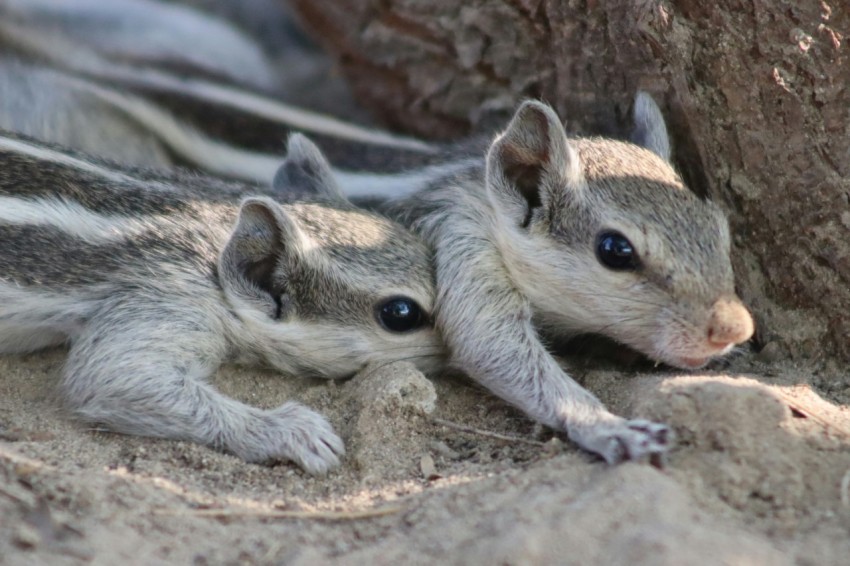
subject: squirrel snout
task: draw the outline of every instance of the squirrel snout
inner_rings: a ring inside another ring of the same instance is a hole
[[[725,298],[717,301],[712,308],[712,313],[708,323],[707,338],[710,343],[718,347],[723,347],[744,342],[750,338],[754,331],[754,324],[751,314],[739,300]]]

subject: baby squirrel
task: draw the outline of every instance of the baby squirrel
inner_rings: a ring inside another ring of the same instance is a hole
[[[753,319],[734,292],[728,224],[720,208],[690,193],[670,163],[670,144],[662,114],[650,95],[640,92],[635,99],[633,143],[597,138],[568,138],[559,118],[545,103],[525,102],[505,130],[489,146],[478,139],[447,146],[399,144],[401,152],[377,138],[334,137],[334,130],[322,131],[337,146],[347,147],[346,169],[333,172],[348,197],[382,208],[424,237],[435,250],[438,302],[435,321],[449,349],[451,364],[539,421],[567,433],[574,442],[611,463],[665,452],[671,439],[667,426],[642,420],[626,420],[607,411],[597,399],[571,379],[548,352],[542,339],[589,333],[603,334],[671,366],[695,370],[752,337]],[[283,107],[248,96],[218,97],[221,92],[208,86],[191,94],[203,98],[213,93],[216,104],[245,103],[240,109],[275,120],[289,129],[304,127],[289,120]],[[220,171],[230,164],[242,164],[249,179],[252,163],[270,159],[259,154],[223,154],[218,164],[206,168]],[[170,122],[172,139],[185,127],[162,114],[148,113],[146,123],[153,132]],[[362,158],[376,144],[384,155],[382,163]],[[210,141],[196,135],[192,140],[196,153]],[[159,87],[169,89],[178,87],[163,81]],[[368,165],[357,171],[357,159]],[[266,174],[257,166],[257,178]]]
[[[184,80],[165,69],[137,69],[103,57],[81,57],[73,50],[4,28],[3,36],[17,48],[66,72],[61,85],[122,112],[184,160],[214,174],[269,183],[277,167],[277,156],[241,150],[206,136],[140,92],[175,95],[186,104],[209,105],[292,129],[319,133],[336,166],[334,174],[349,198],[393,200],[389,210],[426,238],[435,250],[439,304],[436,321],[450,349],[453,364],[539,421],[566,432],[578,444],[612,462],[665,451],[669,440],[666,426],[642,421],[627,421],[606,411],[597,400],[569,378],[547,351],[541,338],[593,332],[609,336],[674,367],[697,368],[751,337],[753,318],[735,295],[730,261],[728,225],[719,208],[690,193],[669,163],[669,142],[661,112],[649,96],[641,92],[635,101],[635,145],[604,139],[568,139],[556,114],[546,105],[530,101],[521,107],[506,130],[485,150],[476,143],[442,147],[350,126],[286,106],[254,92],[196,76]],[[121,83],[124,92],[110,87]]]
[[[484,160],[455,173],[429,179],[417,193],[392,203],[389,210],[427,240],[435,250],[438,303],[436,323],[451,353],[450,363],[540,422],[567,433],[574,442],[611,463],[665,452],[671,439],[666,425],[616,416],[564,372],[540,339],[583,333],[601,333],[671,366],[695,370],[752,337],[753,318],[735,294],[728,224],[720,208],[690,193],[669,162],[670,146],[661,111],[648,94],[640,92],[634,104],[634,144],[602,138],[568,138],[557,114],[546,104],[529,100],[520,106],[507,128],[491,143]]]
[[[268,185],[280,165],[279,144],[282,127],[306,133],[333,152],[337,175],[353,190],[370,191],[375,180],[370,171],[387,169],[382,155],[390,150],[395,163],[404,149],[408,154],[407,166],[422,163],[424,155],[436,160],[436,148],[428,143],[346,123],[333,118],[284,104],[275,98],[292,80],[293,68],[281,73],[256,41],[243,35],[232,23],[191,7],[147,0],[130,0],[61,2],[54,0],[0,0],[0,127],[131,166],[171,171],[185,164],[219,176]],[[224,142],[228,134],[239,139],[263,140],[272,153],[250,151]],[[350,143],[358,145],[356,152],[349,152]],[[233,9],[242,10],[243,3],[234,3]],[[153,45],[150,37],[165,38]],[[350,164],[354,170],[340,170]]]
[[[420,240],[392,220],[353,207],[339,192],[326,159],[312,143],[298,134],[290,138],[288,156],[277,174],[275,190],[313,198],[283,205],[247,186],[196,176],[169,176],[126,170],[11,134],[0,135],[0,242],[0,353],[18,353],[68,343],[70,349],[61,384],[64,399],[79,417],[123,433],[189,440],[229,452],[251,463],[289,458],[311,473],[323,473],[338,463],[344,445],[323,416],[293,401],[266,411],[223,396],[206,382],[223,361],[268,365],[284,373],[329,378],[347,378],[368,364],[412,359],[423,371],[440,368],[443,349],[430,321],[434,295],[431,254]]]

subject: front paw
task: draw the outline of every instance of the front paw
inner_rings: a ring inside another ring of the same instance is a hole
[[[338,466],[340,462],[339,458],[345,454],[343,442],[323,416],[297,403],[287,403],[276,409],[264,411],[242,443],[237,442],[233,450],[236,454],[251,462],[263,462],[277,460],[291,460],[310,474],[321,475]]]
[[[666,452],[672,443],[673,432],[665,425],[644,420],[627,420],[616,417],[602,421],[574,428],[569,431],[570,438],[584,449],[597,454],[610,464],[614,464],[627,460],[639,460],[647,456],[654,458]]]

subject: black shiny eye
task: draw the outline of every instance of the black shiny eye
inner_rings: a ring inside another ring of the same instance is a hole
[[[600,262],[607,267],[614,270],[632,270],[636,269],[638,264],[637,255],[631,242],[624,236],[617,232],[609,231],[611,232],[602,232],[597,239],[597,256]]]
[[[392,332],[407,332],[419,328],[425,323],[426,319],[421,308],[414,300],[404,297],[395,297],[381,304],[378,308],[378,318],[382,326],[386,329]]]

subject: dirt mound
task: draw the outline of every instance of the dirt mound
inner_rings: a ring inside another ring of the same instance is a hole
[[[77,426],[60,409],[52,393],[64,352],[0,360],[0,552],[6,564],[152,563],[361,564],[400,564],[539,563],[682,564],[698,556],[704,564],[843,564],[850,549],[850,412],[821,399],[808,387],[809,376],[790,366],[740,367],[730,374],[687,376],[657,373],[632,376],[609,369],[584,370],[582,381],[617,411],[670,422],[678,439],[663,471],[638,462],[611,468],[561,440],[469,382],[457,377],[429,381],[407,364],[368,369],[347,383],[289,380],[275,374],[227,367],[216,379],[216,386],[244,402],[270,407],[294,398],[326,414],[346,441],[348,453],[341,469],[324,478],[311,478],[289,464],[259,467],[193,444],[122,436]],[[763,375],[744,377],[738,374],[755,368]]]

